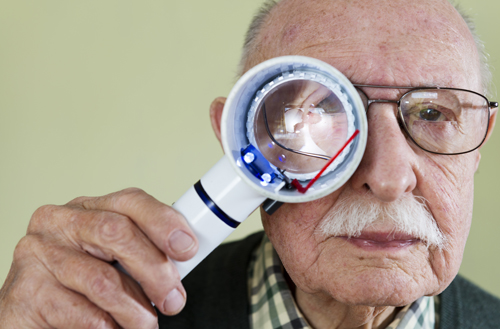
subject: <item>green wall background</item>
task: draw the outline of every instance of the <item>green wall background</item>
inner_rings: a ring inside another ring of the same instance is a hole
[[[32,213],[43,204],[63,204],[80,195],[97,196],[132,186],[140,187],[169,205],[221,157],[222,152],[212,132],[208,118],[208,107],[214,97],[227,95],[235,81],[237,63],[246,27],[262,0],[166,0],[121,1],[116,0],[58,1],[0,0],[0,282],[4,281],[9,269],[15,244],[24,234]],[[500,245],[498,241],[500,204],[498,196],[500,153],[500,135],[498,131],[482,151],[483,159],[477,173],[474,218],[461,273],[486,289],[500,297]],[[460,0],[461,5],[476,19],[478,31],[485,41],[493,67],[500,68],[500,46],[497,20],[500,15],[500,0]],[[231,238],[243,236],[260,227],[259,216],[254,213]],[[500,74],[494,70],[495,84],[500,85]]]

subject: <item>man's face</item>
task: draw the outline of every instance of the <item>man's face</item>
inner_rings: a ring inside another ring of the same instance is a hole
[[[300,292],[322,298],[332,298],[345,303],[363,305],[405,305],[424,295],[434,295],[446,288],[458,271],[470,226],[473,201],[473,176],[481,157],[478,151],[456,156],[436,155],[424,152],[407,139],[401,130],[396,117],[396,104],[371,104],[368,113],[368,139],[365,155],[356,173],[342,188],[322,199],[302,204],[285,204],[272,216],[262,213],[264,227],[290,276]],[[247,64],[252,66],[264,60],[281,55],[300,55],[318,58],[337,68],[354,83],[377,85],[406,86],[439,86],[463,88],[481,92],[478,57],[474,42],[464,22],[447,1],[369,1],[314,1],[284,0],[273,11],[258,39],[260,47]],[[359,240],[321,234],[319,229],[325,221],[335,220],[331,214],[339,205],[339,200],[349,203],[387,205],[409,196],[422,197],[437,225],[447,242],[442,250],[411,237],[391,234],[400,230],[390,221],[381,219],[364,229]],[[404,91],[396,89],[363,89],[371,99],[398,99]],[[386,243],[390,235],[404,242]]]

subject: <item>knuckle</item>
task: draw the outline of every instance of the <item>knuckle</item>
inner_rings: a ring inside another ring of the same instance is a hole
[[[133,205],[137,204],[137,200],[141,200],[149,197],[149,193],[148,195],[144,190],[138,188],[132,187],[123,190],[116,193],[115,197],[115,201],[119,208],[124,207],[126,206],[124,205]]]
[[[27,235],[22,238],[18,243],[15,248],[14,251],[13,259],[14,263],[18,263],[25,260],[34,254],[34,250],[38,249],[39,243],[39,242],[37,238],[31,235]]]
[[[98,197],[78,196],[80,197],[75,198],[66,204],[66,206],[74,208],[78,208],[86,210],[90,210],[93,209],[94,203],[101,197],[99,197]]]
[[[148,195],[145,191],[139,188],[133,187],[122,190],[123,191],[118,192],[117,197],[122,200],[125,202],[133,200],[140,197],[147,197]]]
[[[134,239],[135,235],[136,228],[127,217],[117,214],[112,213],[107,215],[107,217],[102,225],[100,232],[101,232],[101,237],[103,244],[122,245],[127,245]]]
[[[92,276],[87,280],[89,287],[90,293],[94,296],[102,300],[115,299],[112,297],[117,295],[116,294],[122,287],[121,280],[120,276],[114,268],[108,266],[100,270],[99,273],[92,272]]]
[[[82,322],[82,328],[95,329],[107,329],[114,328],[116,327],[113,320],[104,311],[100,309],[96,309],[96,310],[93,315],[89,317],[85,317]]]
[[[10,285],[6,287],[5,294],[10,297],[10,302],[16,305],[22,305],[29,301],[31,302],[31,306],[35,309],[44,303],[43,296],[39,292],[50,285],[53,281],[51,275],[46,272],[44,267],[39,264],[31,264],[31,266],[25,266],[21,269],[13,268],[15,272],[13,274],[14,278],[10,281]]]
[[[59,299],[52,297],[47,297],[56,295],[58,297],[62,297],[54,291],[50,291],[46,286],[42,288],[37,296],[35,303],[38,305],[40,314],[47,322],[54,322],[55,318],[58,317],[59,303]]]
[[[75,198],[67,203],[66,205],[70,206],[71,205],[79,205],[85,208],[85,203],[94,198],[84,196],[80,196],[80,197]]]
[[[50,327],[63,328],[117,328],[110,316],[103,310],[97,307],[86,299],[82,299],[78,294],[60,287],[50,287],[50,285],[44,285],[40,290],[35,301],[38,307],[37,312],[40,316]]]
[[[57,212],[60,208],[59,206],[51,205],[45,205],[38,208],[33,214],[30,220],[28,227],[28,233],[32,233],[37,232],[43,229],[47,224],[48,219],[53,217],[55,212]]]
[[[52,215],[54,211],[55,211],[60,207],[53,205],[44,205],[35,210],[33,217],[38,218],[43,218],[48,217]]]
[[[145,194],[147,193],[143,190],[139,188],[135,187],[131,187],[129,188],[123,189],[120,193],[125,195],[128,194],[134,194],[138,195],[141,194]]]

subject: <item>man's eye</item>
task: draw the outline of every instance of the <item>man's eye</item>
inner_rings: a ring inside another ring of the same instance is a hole
[[[320,109],[321,109],[328,114],[343,112],[343,107],[339,100],[335,99],[330,95],[331,96],[327,97],[322,100],[317,104],[316,104],[315,108]]]
[[[431,122],[447,120],[446,119],[446,118],[443,114],[443,113],[438,110],[431,108],[426,108],[421,110],[420,109],[419,115],[420,119],[427,121],[433,121]]]
[[[428,104],[417,104],[408,110],[407,115],[411,116],[414,120],[418,120],[424,122],[430,122],[453,121],[457,121],[457,117],[454,112],[454,111],[446,107],[436,104]]]
[[[328,98],[326,98],[319,102],[315,107],[318,108],[328,111],[330,111],[331,105],[329,101],[328,103]]]

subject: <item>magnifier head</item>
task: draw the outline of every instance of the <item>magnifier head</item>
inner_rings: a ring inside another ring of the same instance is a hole
[[[262,63],[247,72],[237,83],[231,92],[225,106],[222,119],[222,141],[225,152],[242,178],[261,193],[270,198],[285,202],[303,202],[319,198],[333,192],[346,182],[356,169],[362,157],[366,143],[367,129],[365,110],[362,102],[354,86],[338,71],[329,65],[316,59],[299,56],[286,56],[272,59]],[[274,171],[273,181],[264,180],[249,167],[242,158],[242,150],[250,145],[256,148],[259,154],[269,165],[268,171]],[[284,188],[286,180],[297,179],[307,184],[346,143],[349,138],[356,130],[360,130],[358,137],[344,149],[307,193],[303,194],[296,190]]]

